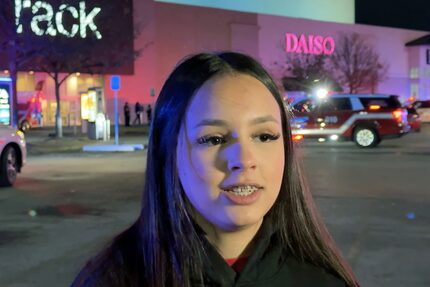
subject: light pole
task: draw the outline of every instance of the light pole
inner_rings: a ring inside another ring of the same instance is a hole
[[[115,141],[115,145],[117,145],[119,144],[119,140],[117,139],[119,138],[118,131],[118,120],[119,122],[118,115],[118,90],[120,90],[120,84],[121,80],[120,76],[116,75],[115,75],[111,77],[111,83],[110,81],[111,87],[111,88],[114,92],[114,125]]]

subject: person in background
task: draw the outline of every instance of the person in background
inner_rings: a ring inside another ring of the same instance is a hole
[[[133,125],[137,125],[135,124],[141,125],[141,117],[142,105],[138,102],[136,102],[135,107],[135,117],[136,115],[134,122],[133,120]]]
[[[139,104],[139,111],[140,123],[144,124],[143,123],[143,119],[144,113],[143,115],[144,111],[144,106],[143,104]]]
[[[128,102],[125,102],[124,109],[123,107],[124,112],[125,124],[126,127],[129,127],[130,125],[130,108]]]
[[[149,103],[146,110],[147,116],[148,125],[149,124],[151,124],[152,116],[152,109],[150,104]]]
[[[177,66],[167,79],[156,102],[153,122],[150,132],[141,212],[134,224],[115,238],[110,245],[88,263],[78,275],[72,286],[131,286],[162,287],[167,286],[188,287],[192,286],[315,287],[360,286],[348,264],[342,257],[317,213],[311,194],[305,183],[292,139],[290,123],[291,114],[287,110],[272,78],[258,62],[244,54],[229,52],[217,53],[203,53],[188,57]]]

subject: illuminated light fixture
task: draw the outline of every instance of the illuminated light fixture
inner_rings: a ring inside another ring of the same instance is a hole
[[[317,122],[323,122],[325,120],[323,118],[319,118],[318,117]]]
[[[326,126],[326,123],[322,122],[324,123],[320,123],[320,127],[323,128]]]
[[[78,78],[80,76],[80,72],[78,72],[75,74]]]
[[[87,93],[82,93],[81,96],[81,119],[86,120],[88,120],[89,116],[89,112],[90,106],[88,95]]]
[[[299,134],[295,135],[293,135],[293,141],[299,141],[303,139],[305,137],[303,135]]]
[[[376,105],[370,105],[369,108],[371,110],[379,110],[381,107],[382,106]]]
[[[318,142],[324,142],[327,140],[324,138],[320,138],[319,137]]]
[[[34,74],[34,71],[29,71],[29,74],[32,75]]]
[[[397,118],[401,117],[402,113],[401,110],[396,110],[392,112],[393,116],[396,118]]]
[[[330,138],[330,140],[335,141],[336,141],[340,138],[339,137],[338,135],[331,135]]]
[[[409,102],[411,102],[415,101],[416,98],[414,96],[410,96],[408,99]]]
[[[4,70],[4,74],[9,74],[9,71],[8,70]]]
[[[328,94],[328,90],[324,88],[319,88],[316,90],[316,94],[317,98],[322,99],[326,98]]]

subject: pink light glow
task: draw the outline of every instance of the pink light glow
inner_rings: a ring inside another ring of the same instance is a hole
[[[298,37],[295,33],[286,33],[286,42],[285,51],[288,53],[294,52],[293,53],[313,54],[318,55],[323,54],[328,55],[332,55],[335,49],[335,42],[332,36],[325,37],[318,35],[311,35],[313,34],[308,35],[302,34]]]

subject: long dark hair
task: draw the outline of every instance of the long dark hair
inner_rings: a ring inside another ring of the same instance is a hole
[[[296,158],[289,121],[290,115],[285,106],[274,81],[259,63],[247,55],[231,52],[221,53],[201,53],[187,58],[180,63],[169,76],[162,89],[156,103],[149,139],[146,171],[141,213],[137,221],[128,229],[117,237],[110,246],[88,264],[79,275],[73,286],[97,286],[94,282],[99,282],[101,286],[192,286],[192,278],[203,278],[203,262],[205,255],[202,233],[191,217],[191,211],[185,195],[180,183],[176,166],[176,151],[179,131],[191,99],[200,87],[211,78],[225,74],[247,74],[261,81],[270,91],[276,100],[281,110],[285,152],[285,166],[280,193],[276,202],[265,217],[275,231],[274,235],[290,254],[299,259],[320,267],[341,278],[350,286],[359,286],[350,268],[340,255],[325,226],[318,217],[311,195],[303,178],[300,165]]]

